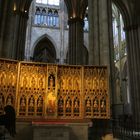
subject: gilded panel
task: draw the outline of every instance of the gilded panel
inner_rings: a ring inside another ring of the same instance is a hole
[[[110,113],[109,86],[107,68],[106,66],[79,66],[61,65],[38,63],[34,63],[20,62],[0,59],[0,112],[2,115],[4,106],[8,105],[12,105],[16,109],[17,117],[26,119],[30,118],[31,119],[37,118],[42,119],[80,119],[89,118],[94,119],[92,118],[103,119],[101,118],[107,119],[110,117]]]

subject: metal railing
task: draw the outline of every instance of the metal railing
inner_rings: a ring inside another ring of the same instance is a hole
[[[135,122],[130,119],[124,118],[123,120],[117,119],[112,120],[112,126],[113,136],[116,138],[120,138],[122,140],[128,140],[126,139],[131,140],[140,140],[140,123]]]

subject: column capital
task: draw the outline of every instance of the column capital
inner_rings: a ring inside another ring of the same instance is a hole
[[[74,19],[72,16],[70,19],[69,17],[68,24],[69,24],[77,22],[81,22],[84,26],[84,20],[78,17],[74,17]]]

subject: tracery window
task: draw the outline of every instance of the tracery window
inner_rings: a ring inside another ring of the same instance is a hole
[[[46,25],[50,27],[59,27],[59,17],[58,12],[59,11],[55,10],[48,9],[48,11],[44,8],[41,10],[40,8],[36,8],[35,16],[34,23],[34,24],[41,25]]]
[[[35,18],[35,24],[40,24],[41,14],[40,9],[38,8],[36,9]]]
[[[88,20],[88,16],[86,15],[84,19],[84,31],[88,31],[89,29]]]
[[[59,1],[61,0],[36,0],[36,8],[34,22],[35,25],[52,27],[59,27],[59,9],[58,5],[59,7]],[[41,2],[42,6],[38,5],[39,2],[40,4]],[[53,9],[52,7],[51,4],[52,5],[54,5]],[[48,5],[45,5],[46,4]]]
[[[118,104],[128,104],[130,101],[130,97],[128,87],[127,69],[127,52],[126,39],[125,35],[124,26],[123,18],[121,13],[115,4],[112,4],[112,20],[113,34],[114,52],[114,62],[116,69],[115,74],[116,72],[115,81],[116,81],[115,85],[116,91],[115,90],[116,96],[115,103]]]
[[[126,54],[126,42],[125,33],[123,29],[124,27],[123,19],[121,14],[117,7],[114,5],[112,5],[113,13],[112,19],[113,21],[113,32],[114,48],[114,57],[115,61],[114,59],[115,62],[119,60],[123,57],[126,56],[127,52]]]
[[[87,7],[84,19],[84,31],[88,31],[89,29],[88,16],[88,7]]]
[[[53,20],[53,26],[58,26],[59,25],[59,21],[58,12],[57,10],[54,11]]]

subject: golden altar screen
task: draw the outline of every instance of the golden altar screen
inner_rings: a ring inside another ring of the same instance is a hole
[[[31,63],[15,61],[7,60],[0,59],[0,113],[3,113],[3,108],[7,105],[11,105],[15,108],[16,112],[17,118],[34,118],[57,119],[76,119],[93,118],[97,118],[101,119],[102,118],[106,119],[110,118],[110,111],[109,88],[108,82],[109,78],[106,66],[82,66],[60,65],[55,64],[35,63]]]

